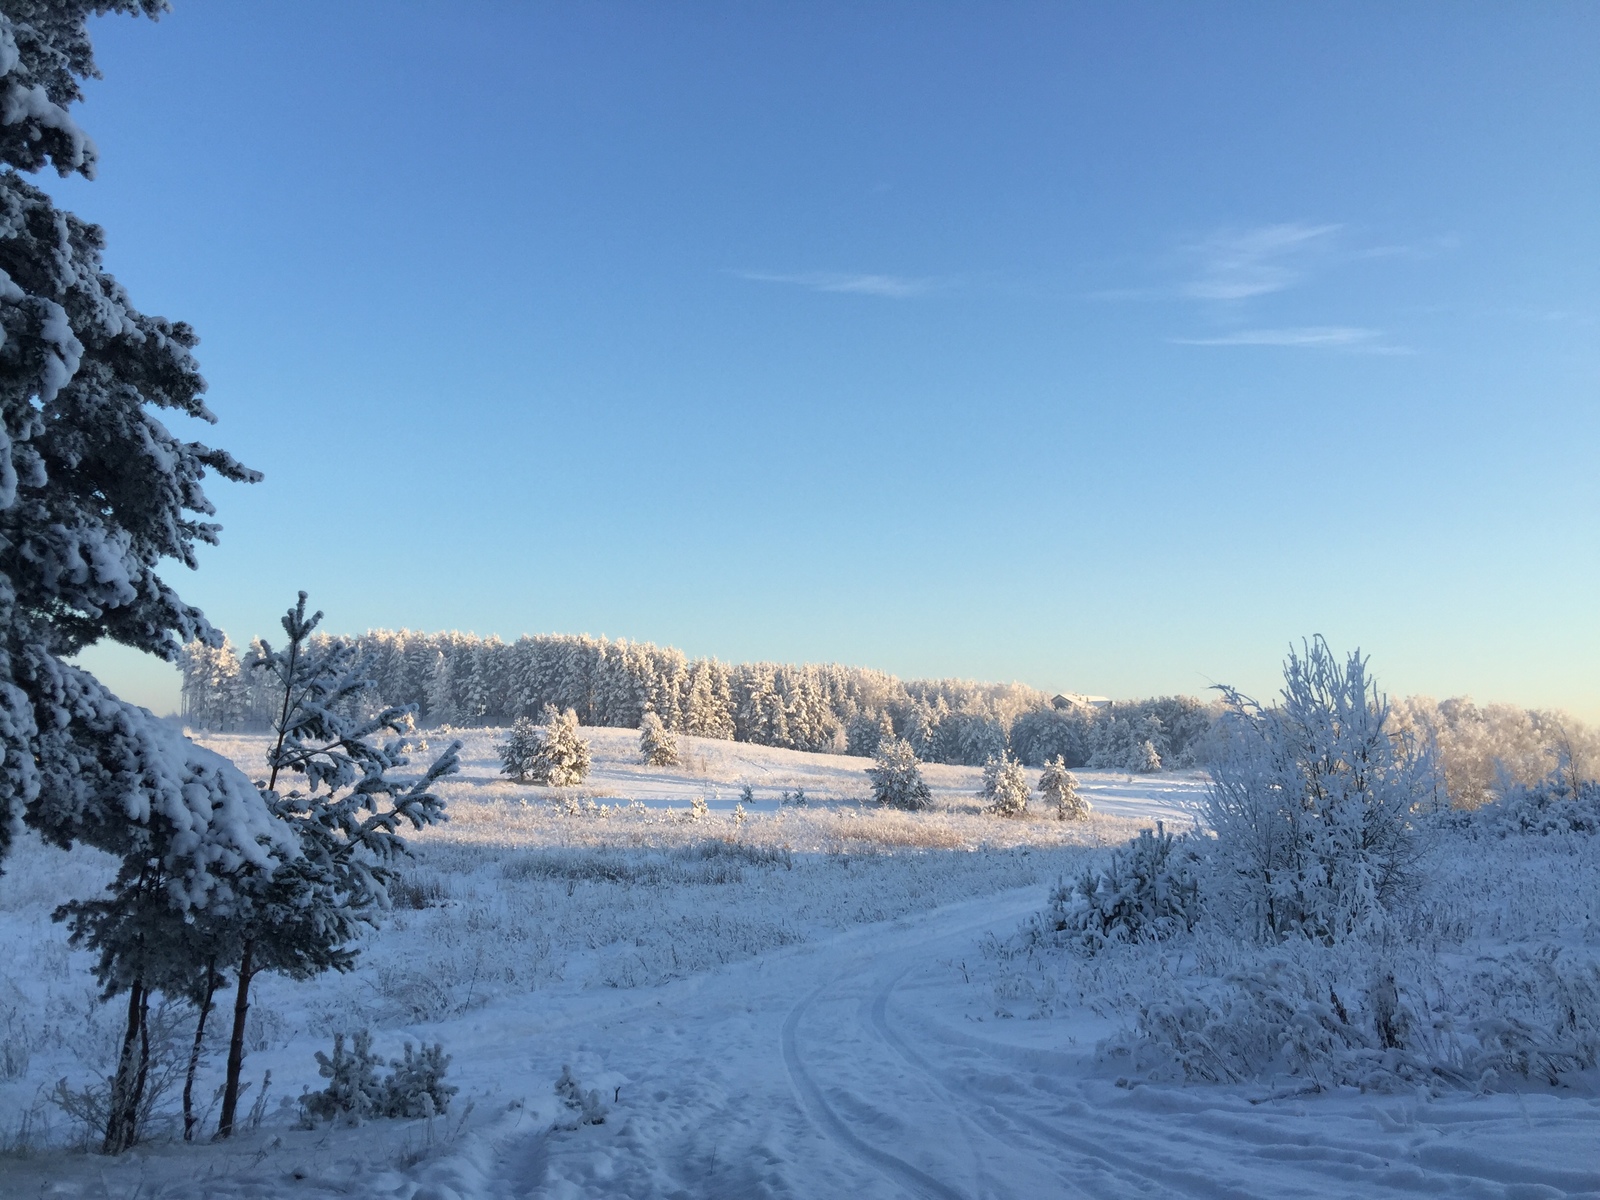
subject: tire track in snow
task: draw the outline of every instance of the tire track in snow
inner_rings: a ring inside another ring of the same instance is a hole
[[[1172,1112],[1159,1128],[1134,1129],[1099,1112],[1089,1101],[1075,1102],[1071,1128],[1055,1124],[993,1098],[961,1080],[956,1069],[934,1067],[888,1022],[887,1002],[908,971],[902,971],[877,990],[869,1016],[880,1038],[908,1064],[949,1094],[966,1100],[977,1119],[999,1134],[1014,1136],[1004,1125],[1009,1121],[1033,1131],[1054,1144],[1069,1145],[1094,1160],[1110,1163],[1165,1195],[1178,1195],[1175,1186],[1186,1185],[1195,1197],[1283,1196],[1293,1194],[1319,1197],[1337,1195],[1362,1197],[1453,1194],[1484,1195],[1504,1181],[1436,1168],[1424,1173],[1417,1164],[1396,1161],[1368,1148],[1276,1138],[1263,1141],[1264,1128],[1218,1128],[1217,1119],[1233,1116],[1220,1110],[1187,1116],[1195,1128],[1233,1138],[1239,1150],[1252,1156],[1261,1173],[1245,1172],[1254,1193],[1243,1190],[1246,1185],[1151,1161],[1157,1147],[1195,1146],[1198,1152],[1215,1156],[1216,1145],[1183,1128],[1183,1116]],[[1010,1057],[1013,1048],[964,1035],[960,1043],[980,1053]],[[951,1039],[934,1031],[933,1036],[950,1045]],[[1092,1128],[1092,1137],[1075,1131]]]
[[[940,1200],[968,1200],[960,1192],[895,1155],[870,1144],[860,1137],[843,1121],[829,1104],[815,1081],[806,1070],[798,1051],[796,1031],[801,1018],[830,985],[825,983],[813,991],[792,1009],[782,1026],[781,1043],[783,1058],[793,1085],[813,1123],[860,1158],[874,1166],[919,1196],[936,1197]]]
[[[1046,1147],[1065,1145],[1078,1152],[1088,1163],[1101,1167],[1107,1174],[1121,1177],[1122,1187],[1113,1195],[1126,1196],[1128,1186],[1152,1194],[1204,1197],[1240,1196],[1238,1189],[1221,1185],[1210,1177],[1178,1168],[1150,1169],[1147,1158],[1144,1162],[1111,1151],[1103,1142],[1067,1132],[1033,1115],[999,1103],[972,1088],[948,1078],[949,1073],[932,1066],[891,1027],[887,1018],[887,1000],[907,972],[903,971],[892,977],[877,991],[870,1006],[871,1025],[878,1036],[897,1055],[953,1099],[1001,1140],[1015,1143],[1018,1125],[1044,1138]],[[1180,1185],[1185,1191],[1173,1190]]]

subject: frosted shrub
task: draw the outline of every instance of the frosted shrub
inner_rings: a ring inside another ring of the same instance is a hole
[[[452,1059],[442,1051],[442,1044],[424,1045],[414,1054],[411,1042],[405,1042],[402,1058],[391,1060],[392,1072],[384,1087],[384,1111],[387,1116],[402,1118],[422,1118],[448,1112],[450,1100],[460,1089],[441,1082]]]
[[[997,756],[991,756],[985,764],[982,787],[979,794],[987,812],[1001,817],[1019,817],[1026,814],[1029,795],[1029,789],[1023,768],[1019,761],[1007,751],[1003,751]]]
[[[872,766],[866,771],[872,784],[874,801],[880,805],[914,811],[931,808],[931,794],[922,776],[916,753],[907,741],[896,738],[884,738],[880,744]]]
[[[1059,820],[1080,820],[1089,817],[1091,805],[1078,791],[1078,778],[1067,769],[1064,758],[1059,755],[1046,763],[1041,776],[1040,789],[1041,798],[1047,809]]]
[[[1595,1067],[1600,1047],[1600,965],[1562,959],[1554,948],[1479,963],[1471,974],[1440,983],[1386,969],[1372,970],[1363,951],[1340,955],[1301,941],[1213,981],[1190,978],[1168,983],[1140,1003],[1132,1028],[1106,1045],[1106,1054],[1129,1056],[1137,1067],[1155,1076],[1218,1082],[1239,1082],[1285,1074],[1310,1081],[1314,1087],[1352,1086],[1367,1090],[1487,1090],[1520,1079],[1556,1084],[1570,1073]]]
[[[320,1121],[341,1121],[354,1126],[371,1117],[424,1118],[447,1112],[451,1098],[460,1090],[442,1082],[451,1060],[438,1043],[415,1052],[407,1041],[402,1058],[391,1060],[391,1074],[380,1081],[376,1069],[383,1060],[372,1052],[370,1031],[356,1032],[347,1051],[344,1034],[336,1034],[332,1056],[316,1052],[320,1075],[330,1082],[322,1091],[305,1093],[300,1099],[303,1123],[309,1127]]]
[[[316,1051],[320,1075],[329,1081],[326,1088],[317,1092],[308,1092],[301,1097],[302,1117],[308,1126],[322,1120],[338,1120],[358,1126],[363,1119],[381,1114],[385,1090],[375,1074],[381,1059],[371,1051],[371,1033],[362,1029],[355,1034],[347,1051],[344,1033],[336,1034],[332,1056]]]
[[[1513,785],[1506,789],[1503,798],[1478,810],[1470,821],[1471,826],[1503,836],[1515,834],[1548,836],[1573,833],[1593,835],[1600,832],[1600,783],[1585,781],[1574,784],[1566,772],[1559,770],[1532,787]]]
[[[609,1111],[597,1089],[584,1089],[572,1072],[570,1065],[564,1065],[562,1073],[555,1086],[556,1094],[568,1108],[577,1114],[577,1119],[571,1127],[581,1124],[603,1124]]]
[[[671,766],[679,763],[679,758],[676,734],[667,728],[658,715],[652,711],[646,711],[642,717],[640,727],[640,753],[645,764],[653,766]]]
[[[1202,912],[1197,859],[1190,839],[1174,837],[1159,823],[1156,831],[1142,830],[1135,840],[1113,852],[1109,866],[1100,871],[1086,871],[1074,885],[1059,885],[1052,893],[1048,910],[1038,919],[1035,933],[1050,941],[1065,941],[1072,947],[1093,954],[1110,944],[1160,940],[1193,930]]]
[[[1247,934],[1271,941],[1298,934],[1329,942],[1379,929],[1391,910],[1419,881],[1419,851],[1411,816],[1433,793],[1431,762],[1390,737],[1387,702],[1368,678],[1365,659],[1353,652],[1341,666],[1320,636],[1305,646],[1303,658],[1291,650],[1278,706],[1266,709],[1230,687],[1221,687],[1227,705],[1212,764],[1206,816],[1216,837],[1214,853],[1220,908],[1235,914]]]

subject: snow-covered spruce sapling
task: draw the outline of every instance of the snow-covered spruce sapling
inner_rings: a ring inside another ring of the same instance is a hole
[[[410,1042],[405,1043],[403,1057],[390,1060],[390,1074],[381,1080],[376,1072],[383,1059],[372,1051],[370,1031],[362,1029],[354,1035],[347,1050],[344,1033],[336,1034],[332,1055],[316,1052],[320,1076],[330,1081],[322,1091],[304,1093],[300,1099],[302,1122],[309,1128],[321,1121],[341,1121],[355,1126],[372,1117],[420,1119],[444,1114],[460,1088],[442,1082],[451,1060],[438,1043],[415,1050]]]
[[[1159,821],[1155,831],[1142,830],[1134,841],[1114,851],[1106,869],[1086,871],[1073,886],[1061,885],[1052,892],[1050,907],[1043,920],[1050,934],[1066,933],[1075,947],[1092,954],[1111,943],[1162,940],[1193,929],[1203,913],[1198,854],[1189,838],[1173,837]]]
[[[344,1033],[336,1033],[332,1055],[316,1051],[320,1075],[329,1081],[324,1090],[304,1093],[300,1100],[303,1122],[309,1127],[322,1120],[341,1120],[358,1126],[364,1119],[382,1113],[384,1088],[375,1074],[381,1058],[371,1050],[371,1034],[365,1028],[355,1033],[347,1050]]]
[[[531,780],[538,753],[543,741],[543,733],[539,726],[528,717],[520,717],[514,723],[505,741],[496,745],[495,749],[502,763],[501,773],[510,777],[514,782],[523,783]]]
[[[384,1082],[383,1102],[385,1115],[398,1118],[423,1118],[448,1113],[451,1098],[459,1092],[459,1088],[442,1082],[452,1058],[443,1052],[442,1044],[423,1045],[414,1052],[410,1041],[404,1044],[403,1057],[390,1060],[391,1074]]]
[[[1079,782],[1076,776],[1067,769],[1064,758],[1059,755],[1046,762],[1041,774],[1040,794],[1045,807],[1059,820],[1078,820],[1086,818],[1091,810],[1090,804],[1079,792]]]
[[[1223,911],[1237,914],[1249,933],[1269,942],[1297,934],[1328,943],[1380,929],[1392,908],[1420,882],[1421,849],[1411,815],[1433,795],[1433,761],[1388,730],[1388,703],[1367,674],[1367,660],[1356,651],[1340,663],[1320,636],[1287,659],[1278,705],[1266,709],[1229,686],[1220,688],[1226,704],[1211,765],[1205,815],[1215,836],[1212,848]]]
[[[440,779],[459,770],[459,742],[454,743],[418,778],[397,775],[408,763],[404,737],[379,738],[404,731],[409,710],[389,707],[370,717],[352,716],[371,683],[354,673],[355,647],[343,642],[311,639],[322,613],[307,615],[304,592],[282,620],[288,641],[280,651],[262,642],[249,667],[270,677],[282,698],[267,759],[270,776],[260,787],[273,813],[293,834],[299,855],[273,874],[251,877],[238,911],[215,929],[217,941],[234,952],[235,1003],[218,1137],[231,1136],[236,1115],[250,983],[263,970],[305,979],[329,969],[349,970],[357,954],[351,943],[362,924],[374,924],[386,905],[395,861],[409,852],[399,830],[402,822],[417,830],[445,819],[443,801],[433,789]],[[303,778],[304,786],[280,793],[280,778]]]
[[[1018,817],[1026,815],[1029,796],[1029,789],[1024,769],[1018,760],[1007,751],[1003,751],[997,756],[990,757],[984,766],[983,783],[978,797],[984,802],[985,812],[1004,817]]]
[[[542,714],[538,745],[533,755],[528,776],[535,783],[556,787],[577,785],[586,777],[591,763],[589,743],[579,736],[577,715],[572,708],[562,712],[547,703]]]
[[[640,728],[640,751],[644,764],[652,766],[672,766],[679,762],[676,734],[665,726],[660,717],[652,710],[647,710],[641,719]]]
[[[922,776],[917,757],[909,742],[895,738],[887,738],[882,741],[874,758],[874,765],[866,770],[873,788],[873,800],[880,805],[914,811],[931,808],[931,794]]]
[[[597,1089],[584,1089],[573,1073],[570,1065],[564,1065],[562,1073],[555,1086],[556,1094],[568,1108],[578,1114],[578,1121],[574,1124],[603,1124],[608,1113],[608,1108]]]

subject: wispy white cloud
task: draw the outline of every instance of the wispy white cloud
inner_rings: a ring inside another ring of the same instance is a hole
[[[1309,258],[1328,249],[1334,236],[1342,227],[1337,224],[1282,223],[1243,230],[1220,231],[1188,248],[1199,264],[1198,272],[1180,287],[1183,295],[1193,299],[1209,301],[1238,301],[1284,290],[1305,276],[1305,263]]]
[[[820,292],[864,295],[898,299],[910,298],[926,294],[937,286],[937,280],[871,273],[813,272],[787,273],[747,271],[737,271],[736,275],[750,281],[797,286]]]
[[[1386,343],[1382,330],[1344,326],[1302,326],[1298,327],[1245,329],[1213,336],[1172,338],[1172,342],[1185,345],[1250,347],[1255,346],[1305,348],[1337,348],[1371,353],[1402,354],[1411,352],[1405,348]]]

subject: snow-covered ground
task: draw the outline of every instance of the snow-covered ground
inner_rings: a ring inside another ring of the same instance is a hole
[[[112,1057],[118,1013],[97,1003],[82,955],[67,948],[50,908],[96,889],[107,864],[24,841],[0,878],[0,1066],[0,1195],[126,1196],[671,1197],[1600,1196],[1600,1107],[1592,1081],[1474,1094],[1300,1094],[1271,1080],[1228,1086],[1148,1082],[1096,1047],[1123,1027],[1142,973],[1186,969],[1158,953],[1085,966],[1018,948],[1016,932],[1059,876],[1074,874],[1152,818],[1185,824],[1199,779],[1079,773],[1097,815],[1086,823],[996,819],[979,811],[976,768],[927,767],[938,808],[924,815],[866,809],[864,760],[686,739],[684,768],[642,768],[631,731],[591,730],[596,766],[585,786],[559,798],[497,777],[490,732],[465,733],[465,772],[446,787],[452,821],[421,836],[396,913],[367,940],[357,971],[304,984],[259,980],[246,1076],[273,1075],[262,1124],[225,1145],[182,1146],[159,1136],[116,1161],[60,1148],[80,1135],[45,1095],[60,1077],[82,1085]],[[309,1131],[296,1129],[292,1097],[320,1084],[312,1055],[337,1032],[365,1026],[388,1056],[406,1039],[444,1042],[460,1092],[445,1118]],[[1593,850],[1542,848],[1524,889],[1555,937],[1590,947],[1599,935]],[[552,1090],[565,1064],[611,1108],[603,1124],[578,1124]],[[1463,902],[1509,910],[1498,936],[1518,931],[1516,889],[1499,888]],[[212,738],[210,744],[258,771],[261,738]],[[756,797],[741,819],[734,809],[746,782]],[[221,1058],[214,1053],[202,1092],[210,1099]],[[799,787],[808,805],[781,805]]]

